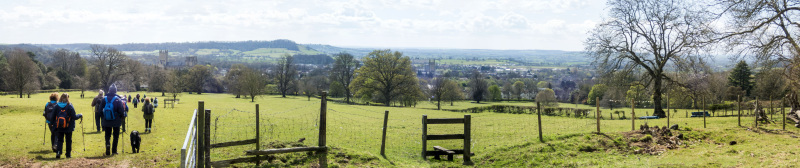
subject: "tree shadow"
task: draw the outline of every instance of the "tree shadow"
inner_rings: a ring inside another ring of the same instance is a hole
[[[54,157],[52,158],[45,158],[40,155],[41,156],[36,156],[35,160],[36,159],[37,160],[44,161],[48,161],[61,160]]]

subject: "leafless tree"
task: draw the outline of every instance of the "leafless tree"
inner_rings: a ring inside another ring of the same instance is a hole
[[[25,51],[21,49],[14,49],[7,53],[8,59],[8,73],[4,74],[5,81],[10,89],[18,91],[19,98],[23,98],[23,92],[33,90],[38,90],[39,83],[38,79],[40,70],[37,66]]]
[[[644,83],[648,86],[652,86],[654,109],[654,115],[665,118],[665,113],[662,108],[662,97],[664,82],[675,82],[665,74],[667,65],[675,61],[699,56],[695,52],[707,42],[711,31],[709,24],[711,19],[706,12],[687,1],[673,0],[608,0],[609,19],[600,24],[590,32],[590,37],[585,41],[586,49],[594,59],[594,63],[599,66],[602,73],[607,73],[617,71],[621,69],[626,70],[637,68],[644,69],[646,76]]]
[[[360,66],[360,62],[354,58],[351,54],[347,53],[340,53],[335,55],[334,56],[334,62],[330,77],[332,82],[337,82],[346,87],[343,87],[345,96],[345,100],[348,104],[352,95],[351,90],[348,86],[349,86],[351,82],[355,77],[355,72]]]
[[[296,65],[294,65],[292,56],[287,54],[282,57],[278,62],[273,71],[273,75],[275,80],[277,84],[278,89],[282,96],[282,97],[286,97],[287,92],[288,92],[296,87],[296,81],[298,73],[296,69]]]
[[[115,82],[121,80],[123,77],[132,73],[129,69],[127,69],[125,64],[129,58],[122,52],[114,48],[106,46],[98,45],[90,45],[93,60],[91,60],[93,65],[99,73],[97,77],[98,77],[100,84],[101,88],[107,88]]]

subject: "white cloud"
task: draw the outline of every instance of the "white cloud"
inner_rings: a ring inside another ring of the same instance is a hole
[[[387,47],[430,47],[516,49],[548,49],[579,50],[586,33],[600,18],[605,3],[601,1],[560,0],[540,0],[520,1],[512,0],[490,1],[468,0],[383,0],[379,1],[353,0],[259,1],[236,0],[232,1],[155,1],[111,2],[90,0],[73,2],[50,2],[28,1],[11,2],[0,7],[0,37],[0,43],[66,43],[81,42],[106,43],[229,40],[271,40],[277,38],[286,38],[304,43],[319,43],[358,46],[383,45]],[[563,43],[551,48],[541,48],[535,46],[548,46],[553,44],[534,45],[530,43],[554,43]]]

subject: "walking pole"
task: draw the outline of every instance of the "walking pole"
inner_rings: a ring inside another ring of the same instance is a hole
[[[44,127],[43,137],[43,141],[42,145],[45,145],[46,139],[47,125],[45,122]]]
[[[85,148],[85,131],[84,127],[82,123],[83,119],[83,117],[81,117],[81,123],[80,121],[82,132],[82,137],[83,145],[83,149],[84,153],[86,151]]]

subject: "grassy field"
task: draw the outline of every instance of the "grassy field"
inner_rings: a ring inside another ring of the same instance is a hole
[[[797,161],[798,140],[790,123],[785,131],[780,131],[780,124],[770,124],[757,129],[751,128],[753,121],[751,117],[742,118],[743,127],[737,126],[737,117],[707,117],[707,128],[703,128],[703,118],[688,118],[678,115],[670,121],[693,130],[689,135],[696,138],[685,141],[686,146],[657,155],[635,154],[631,151],[603,146],[604,139],[624,139],[622,133],[631,129],[631,120],[601,120],[602,134],[594,134],[596,123],[595,119],[542,116],[543,142],[538,141],[536,115],[490,113],[472,113],[472,150],[476,167],[719,167],[786,167]],[[302,96],[283,98],[273,95],[262,96],[251,102],[247,99],[237,99],[227,94],[183,94],[174,109],[164,109],[163,101],[157,109],[153,133],[143,135],[142,153],[130,154],[127,134],[121,143],[125,143],[126,153],[111,157],[103,157],[103,135],[91,130],[91,119],[85,124],[85,152],[79,127],[74,134],[73,159],[56,159],[42,142],[43,126],[41,111],[46,101],[46,94],[36,94],[29,98],[18,99],[12,95],[0,96],[0,127],[4,128],[0,135],[0,167],[176,167],[179,163],[180,150],[192,112],[199,100],[205,100],[206,108],[212,110],[212,143],[250,139],[255,136],[254,119],[255,104],[260,104],[262,149],[290,146],[316,146],[320,104],[319,99],[308,100]],[[331,102],[328,106],[328,143],[333,149],[329,157],[329,167],[461,167],[460,156],[453,162],[420,159],[421,115],[427,115],[431,118],[463,117],[464,113],[459,113],[433,110],[435,104],[424,102],[413,108],[345,105]],[[316,159],[304,153],[276,155],[270,166],[309,167],[315,165]],[[254,146],[240,146],[212,150],[212,161],[242,157],[245,150],[252,150]],[[129,130],[145,130],[141,110],[130,107]],[[427,131],[431,134],[450,134],[463,132],[459,125],[431,125]],[[386,157],[379,154],[384,111],[390,110],[387,133]],[[91,116],[90,98],[78,99],[79,93],[70,93],[78,112]],[[447,109],[458,109],[495,104],[534,105],[528,102],[509,102],[478,104],[457,101],[454,106],[442,105]],[[449,141],[428,141],[429,146],[437,145],[452,149],[461,149],[461,142]],[[644,124],[666,126],[666,119],[636,120],[636,126]],[[653,109],[636,109],[637,114],[646,113]],[[565,107],[575,107],[575,104],[560,104]],[[578,108],[595,108],[578,104]],[[737,141],[737,145],[729,145],[728,141]],[[596,150],[582,151],[587,146]],[[605,116],[611,110],[602,109]],[[156,93],[146,93],[150,96],[161,95]]]

